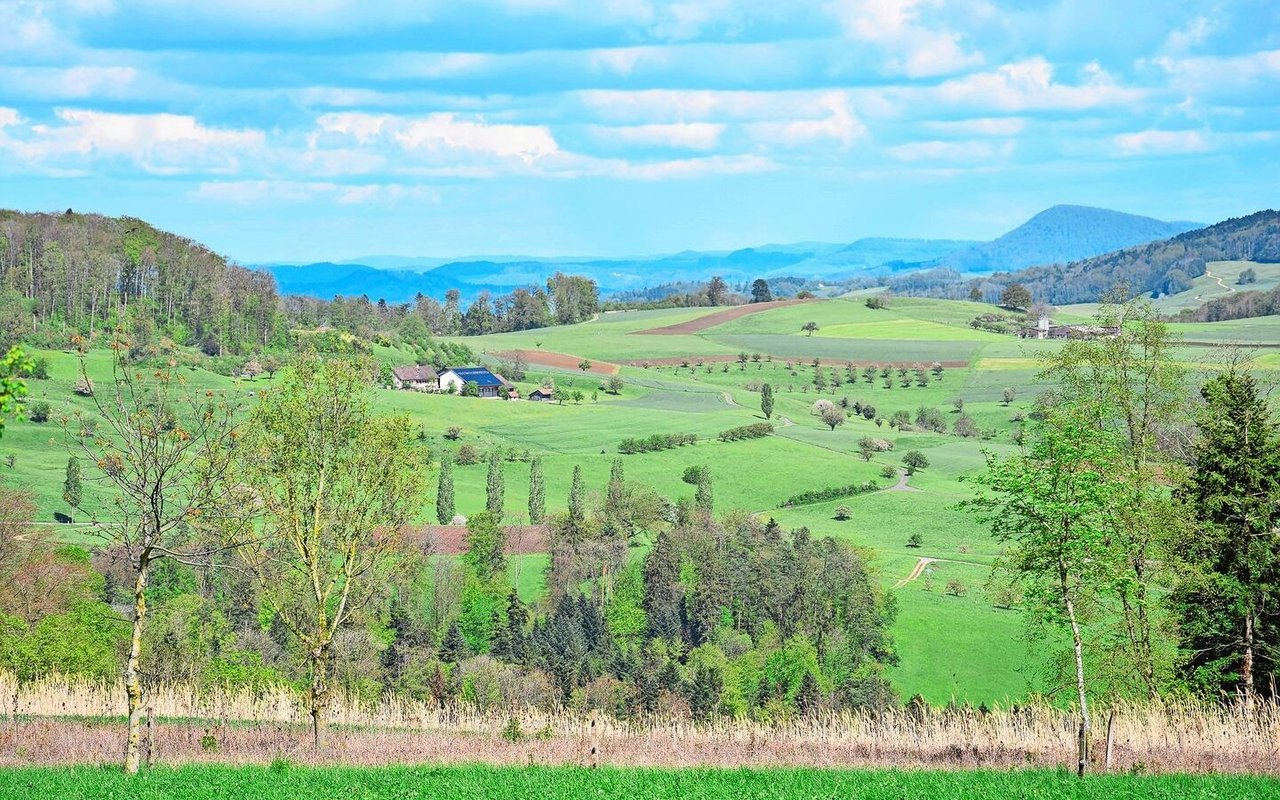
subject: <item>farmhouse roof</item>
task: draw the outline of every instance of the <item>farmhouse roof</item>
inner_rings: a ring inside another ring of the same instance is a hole
[[[412,366],[404,366],[393,368],[393,374],[398,380],[407,382],[435,381],[437,378],[437,373],[431,366],[423,365],[414,365]]]
[[[471,367],[461,367],[451,368],[447,371],[453,373],[464,382],[474,382],[481,387],[498,387],[504,384],[503,380],[485,367],[475,366]]]

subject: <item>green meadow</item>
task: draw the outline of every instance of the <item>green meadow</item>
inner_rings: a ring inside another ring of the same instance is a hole
[[[621,363],[658,359],[687,360],[687,365],[623,366],[624,389],[617,396],[602,390],[599,375],[532,365],[520,388],[527,391],[549,380],[584,393],[581,403],[512,402],[379,390],[374,400],[379,411],[407,413],[421,428],[433,476],[420,519],[434,522],[434,477],[439,454],[465,446],[504,449],[505,517],[512,523],[526,520],[529,458],[543,458],[548,510],[564,508],[574,466],[580,466],[589,490],[602,493],[621,439],[661,433],[696,433],[698,443],[661,452],[622,456],[626,476],[673,500],[695,491],[680,478],[689,465],[711,468],[717,512],[737,510],[774,518],[783,526],[846,539],[863,550],[899,609],[894,631],[899,660],[889,674],[903,698],[918,694],[931,702],[1014,703],[1045,687],[1042,647],[1032,656],[1017,612],[997,607],[986,588],[991,566],[1000,552],[988,533],[957,505],[971,494],[963,479],[983,469],[984,451],[1010,452],[1015,431],[1034,404],[1039,356],[1061,343],[1026,341],[973,329],[967,322],[992,307],[976,303],[897,298],[890,309],[872,310],[859,298],[840,298],[775,308],[684,335],[646,335],[639,331],[698,319],[709,309],[607,313],[581,325],[460,339],[492,364],[500,352],[518,348]],[[0,440],[0,471],[10,483],[32,490],[52,534],[65,542],[88,542],[84,529],[52,523],[54,513],[70,513],[61,496],[69,445],[74,448],[93,403],[73,393],[78,367],[74,352],[40,351],[51,362],[49,379],[31,381],[31,397],[52,405],[53,421],[11,420]],[[1280,321],[1264,319],[1176,327],[1190,342],[1280,342]],[[897,372],[867,381],[859,366],[852,381],[843,367],[822,366],[824,389],[815,388],[812,358],[903,365],[949,362],[940,375],[904,387]],[[957,399],[982,432],[981,438],[891,429],[887,421],[895,412],[937,407],[950,427],[958,417]],[[219,392],[247,406],[270,379],[239,380],[183,367],[182,376],[195,389]],[[486,464],[456,467],[457,512],[467,516],[485,507]],[[715,437],[725,429],[762,421],[759,387],[766,382],[775,389],[774,436],[723,443]],[[526,600],[542,595],[545,554],[512,559],[512,579]],[[831,431],[810,410],[819,398],[875,406],[872,420],[855,415]],[[874,482],[877,491],[810,505],[786,506],[787,499],[806,491]],[[921,451],[931,462],[902,489],[881,470],[899,467],[908,450]],[[1196,378],[1223,357],[1219,349],[1196,344],[1179,350]],[[85,359],[90,375],[100,386],[110,380],[108,355],[94,350]],[[894,449],[863,460],[858,440],[869,436],[890,441]],[[388,364],[408,363],[409,354],[378,346],[374,356]],[[1260,350],[1259,367],[1280,369],[1280,352]],[[747,361],[701,362],[700,357],[741,354]],[[85,490],[109,511],[106,497],[89,481]],[[836,507],[849,506],[851,519],[836,520]],[[800,329],[810,320],[820,326],[811,336]],[[456,441],[444,437],[450,427],[462,429]]]

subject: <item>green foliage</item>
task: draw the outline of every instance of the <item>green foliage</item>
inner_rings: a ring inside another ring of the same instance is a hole
[[[81,473],[79,460],[73,456],[68,459],[63,486],[63,498],[66,503],[73,508],[79,508],[81,504],[83,495]]]
[[[452,461],[447,457],[441,460],[436,499],[436,514],[437,522],[442,525],[450,524],[455,514],[455,494]]]
[[[55,673],[80,676],[100,680],[114,680],[118,677],[120,660],[127,642],[127,627],[119,624],[118,619],[110,607],[101,602],[81,601],[66,612],[48,615],[29,628],[19,619],[0,615],[0,665],[23,680],[32,680]]]
[[[6,418],[21,412],[20,400],[28,393],[26,382],[18,377],[31,369],[32,363],[21,348],[16,345],[10,348],[0,363],[0,435],[3,435]]]
[[[764,415],[766,420],[771,419],[774,408],[774,398],[773,389],[770,384],[766,383],[761,388],[761,398],[760,403],[761,411]]]
[[[535,457],[530,466],[530,480],[528,498],[528,504],[529,520],[531,524],[541,524],[545,518],[545,490],[541,457]]]
[[[726,442],[765,437],[773,433],[774,429],[772,423],[764,422],[741,426],[722,431],[716,436],[720,440]]]
[[[694,434],[664,434],[658,433],[645,438],[632,438],[624,439],[618,446],[618,452],[625,454],[630,454],[654,452],[675,448],[696,443],[698,436]]]
[[[490,450],[488,461],[488,468],[486,484],[486,510],[501,520],[504,504],[504,477],[500,450],[495,447]]]
[[[499,523],[501,518],[493,512],[487,510],[473,515],[467,520],[466,549],[463,559],[480,581],[487,582],[505,576],[506,561],[505,554],[505,534]]]

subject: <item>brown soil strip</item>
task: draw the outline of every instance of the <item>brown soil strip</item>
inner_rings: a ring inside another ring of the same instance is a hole
[[[433,555],[460,555],[466,551],[465,537],[468,529],[463,525],[425,525],[405,528],[401,533],[405,541],[416,546]],[[549,539],[549,531],[547,525],[513,525],[504,527],[506,538],[505,553],[513,555],[541,553],[546,552]]]
[[[528,364],[570,370],[577,370],[584,358],[575,355],[537,350],[518,349],[494,353],[497,357],[510,359],[518,355],[522,356]],[[616,374],[620,368],[617,364],[599,360],[585,359],[591,363],[588,373],[608,375]]]
[[[808,302],[808,300],[796,300],[792,299],[740,305],[715,312],[681,323],[633,332],[642,335],[684,335],[697,333],[744,316],[777,308]]]

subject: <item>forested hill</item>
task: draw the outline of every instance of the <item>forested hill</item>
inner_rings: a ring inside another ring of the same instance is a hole
[[[1197,223],[1171,222],[1099,208],[1070,205],[1056,205],[1037,214],[1023,224],[992,241],[973,245],[948,254],[923,266],[948,268],[961,272],[1009,271],[1037,265],[1065,263],[1168,238],[1203,226]]]
[[[1060,304],[1096,301],[1113,288],[1124,284],[1131,292],[1170,294],[1190,289],[1191,279],[1204,274],[1207,262],[1226,260],[1280,261],[1280,211],[1266,210],[1245,217],[1232,219],[1168,239],[1062,265],[1041,266],[992,276],[991,283],[1002,286],[1014,282],[1025,284],[1037,300]]]
[[[6,343],[24,337],[63,345],[73,333],[90,334],[118,323],[128,315],[152,323],[181,344],[199,344],[210,352],[247,352],[263,347],[273,335],[278,306],[277,286],[270,275],[234,265],[197,242],[158,229],[139,219],[75,213],[28,213],[0,210],[0,327]]]

